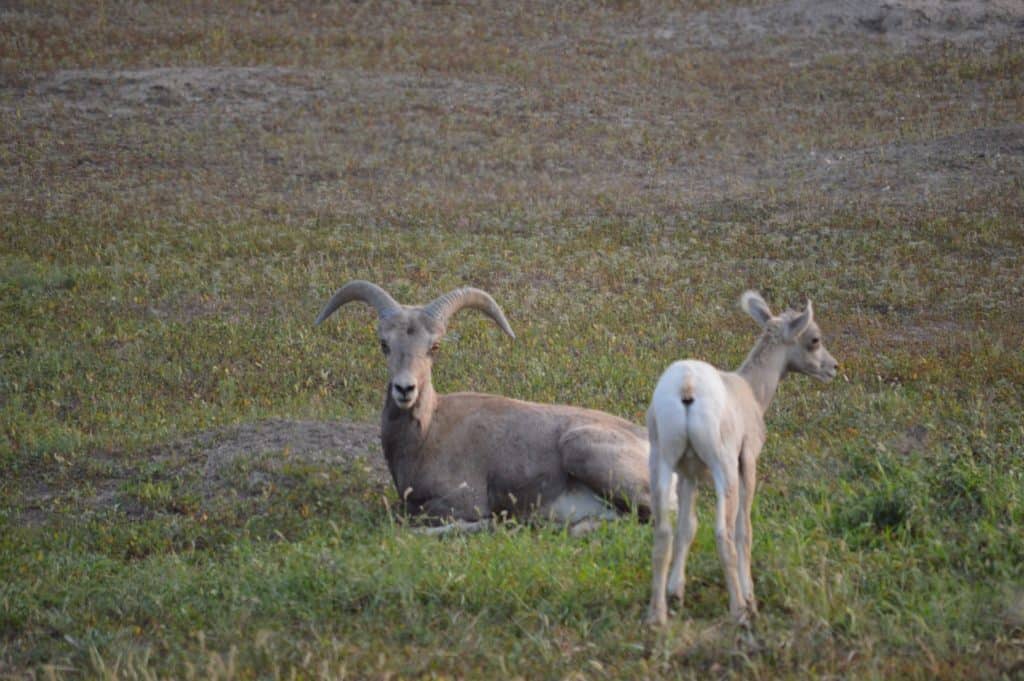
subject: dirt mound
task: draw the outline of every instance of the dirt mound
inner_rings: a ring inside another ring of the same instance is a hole
[[[17,522],[28,525],[42,525],[54,515],[76,515],[117,511],[135,519],[149,517],[155,512],[193,512],[197,508],[176,498],[194,498],[201,508],[210,508],[242,498],[255,498],[276,487],[289,487],[311,476],[324,478],[329,485],[358,471],[358,478],[378,489],[390,489],[392,482],[379,446],[379,427],[373,423],[303,421],[273,419],[210,430],[154,446],[142,452],[98,452],[74,463],[60,474],[35,474],[36,482],[23,485],[23,492],[12,501]]]
[[[204,432],[171,446],[177,449],[192,453],[190,459],[202,467],[196,484],[205,499],[212,501],[224,495],[260,496],[277,486],[290,486],[293,476],[315,475],[329,480],[334,475],[361,472],[370,482],[389,487],[391,480],[379,446],[379,427],[373,424],[340,421],[326,422],[274,419]]]
[[[226,215],[300,218],[304,216],[374,211],[384,196],[415,202],[414,192],[433,197],[451,189],[435,163],[440,154],[471,158],[488,147],[492,111],[513,116],[530,106],[519,87],[482,80],[347,70],[292,69],[277,67],[168,67],[131,70],[102,68],[59,71],[42,77],[0,102],[0,118],[13,122],[8,133],[15,147],[30,147],[25,141],[45,130],[45,140],[60,140],[51,147],[52,175],[68,179],[63,191],[55,192],[29,179],[33,165],[26,162],[0,163],[0,201],[31,211],[81,213],[83,205],[101,205],[131,214],[144,205],[159,212],[220,220]],[[478,181],[469,173],[459,175],[465,185]],[[15,151],[8,158],[26,158]]]
[[[379,428],[376,424],[356,423],[341,421],[327,422],[274,419],[205,432],[186,439],[175,446],[205,454],[204,477],[208,479],[215,477],[241,459],[274,461],[277,467],[285,461],[311,463],[322,465],[346,465],[356,462],[363,462],[382,479],[389,477],[379,446]]]
[[[407,108],[413,110],[434,109],[443,110],[469,105],[512,106],[517,97],[516,89],[503,85],[454,79],[371,73],[355,70],[330,71],[273,67],[215,67],[198,66],[156,68],[133,70],[107,69],[62,70],[35,84],[28,93],[29,99],[43,102],[59,100],[67,106],[86,112],[127,115],[140,110],[145,113],[194,110],[205,115],[219,113],[233,119],[269,115],[278,125],[286,123],[282,118],[301,117],[305,123],[321,119],[325,107],[332,112],[341,113],[351,106],[361,110],[378,106],[389,106],[395,92],[400,92]],[[343,119],[328,122],[343,126]]]
[[[842,38],[858,42],[865,40],[881,40],[893,47],[903,49],[930,43],[947,43],[987,47],[1017,35],[1024,37],[1024,4],[1016,0],[843,0],[836,2],[821,2],[817,0],[790,0],[761,7],[734,7],[705,11],[686,16],[677,14],[661,25],[651,28],[647,35],[663,48],[696,47],[723,49],[762,43],[767,39],[785,39],[818,42],[831,48],[843,48],[833,39]]]
[[[181,68],[159,68],[136,70],[68,70],[56,72],[50,80],[42,82],[37,90],[37,94],[57,96],[73,102],[89,102],[94,98],[101,98],[105,104],[122,104],[168,106],[219,99],[250,99],[269,102],[277,101],[285,94],[292,95],[295,91],[287,91],[275,81],[287,71],[273,68],[247,68],[185,67]]]

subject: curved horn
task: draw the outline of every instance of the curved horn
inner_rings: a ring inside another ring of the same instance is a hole
[[[479,289],[467,287],[454,290],[439,297],[423,308],[424,313],[446,326],[450,317],[464,307],[474,308],[486,314],[510,337],[514,339],[515,335],[499,306],[489,294]]]
[[[400,308],[399,304],[383,289],[372,283],[360,280],[354,280],[341,287],[332,297],[321,311],[316,319],[315,324],[319,325],[333,313],[339,307],[349,302],[357,300],[373,306],[376,310],[380,318],[384,317]]]

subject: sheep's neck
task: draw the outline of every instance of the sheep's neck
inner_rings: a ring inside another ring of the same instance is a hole
[[[774,343],[766,336],[762,336],[748,355],[736,372],[749,384],[763,414],[766,412],[776,392],[779,383],[786,373],[786,351],[784,346]]]
[[[399,494],[404,494],[404,489],[415,477],[420,465],[420,454],[436,408],[437,396],[432,386],[429,382],[421,391],[416,403],[411,410],[400,409],[395,403],[388,389],[382,416],[381,437],[385,458]]]

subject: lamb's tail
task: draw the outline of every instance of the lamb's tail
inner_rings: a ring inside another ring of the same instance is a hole
[[[681,401],[687,408],[695,401],[695,377],[692,373],[688,373],[684,379],[681,391]]]

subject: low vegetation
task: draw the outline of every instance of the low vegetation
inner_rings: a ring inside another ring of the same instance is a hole
[[[86,16],[56,0],[0,11],[0,678],[129,678],[426,677],[519,678],[1012,678],[1024,672],[1024,123],[1024,47],[994,24],[982,49],[944,34],[856,32],[856,25],[736,34],[734,48],[685,27],[715,28],[720,17],[776,18],[765,3],[557,3],[470,12],[456,5],[249,5],[108,4]],[[371,311],[355,309],[318,329],[311,322],[339,282],[354,278],[380,282],[399,300],[427,300],[465,283],[487,289],[502,306],[518,336],[511,342],[474,314],[454,320],[433,369],[438,391],[477,390],[603,409],[641,424],[657,376],[675,358],[694,357],[735,368],[750,346],[750,322],[736,307],[741,291],[754,287],[781,308],[809,293],[841,375],[827,387],[797,376],[782,384],[771,409],[754,510],[754,572],[761,613],[750,635],[730,623],[712,531],[710,487],[699,497],[700,528],[688,566],[686,608],[659,631],[641,627],[650,586],[651,528],[623,519],[578,539],[555,527],[506,524],[487,534],[436,539],[408,533],[374,437],[383,381]]]

